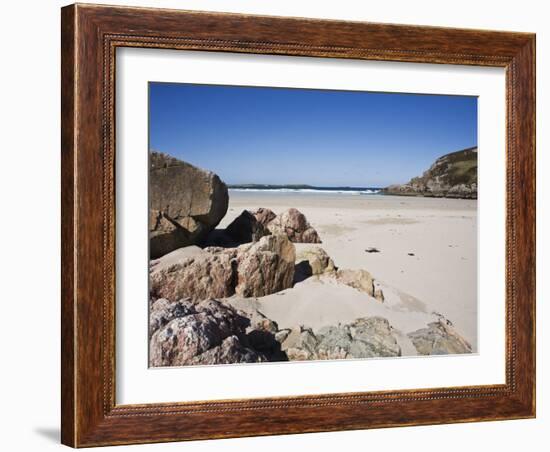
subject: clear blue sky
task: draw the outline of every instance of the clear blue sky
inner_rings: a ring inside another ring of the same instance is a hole
[[[436,158],[446,153],[477,145],[477,98],[464,96],[399,94],[322,90],[313,90],[182,84],[149,83],[150,114],[149,149],[165,152],[197,166],[214,171],[227,183],[306,184],[321,186],[347,186],[378,187],[405,182],[427,169]]]

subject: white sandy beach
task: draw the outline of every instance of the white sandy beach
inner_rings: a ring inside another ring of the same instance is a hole
[[[313,328],[347,322],[359,317],[378,315],[388,318],[393,327],[403,334],[422,328],[435,319],[433,311],[445,316],[472,346],[473,352],[477,351],[477,200],[471,200],[373,195],[239,191],[231,190],[229,211],[218,227],[224,228],[245,209],[253,210],[265,206],[278,214],[292,206],[304,213],[311,224],[318,232],[323,242],[320,246],[329,254],[339,268],[366,269],[383,285],[385,302],[381,303],[366,295],[348,287],[333,286],[309,279],[285,291],[257,299],[257,308],[283,328],[303,324]],[[416,354],[409,341],[404,340],[400,343],[404,354]],[[377,248],[379,252],[367,253],[366,248]],[[297,244],[297,248],[310,245]]]

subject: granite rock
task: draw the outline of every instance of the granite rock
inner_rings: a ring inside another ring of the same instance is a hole
[[[228,205],[228,191],[226,186],[216,174],[196,167],[166,154],[151,151],[150,156],[149,191],[149,207],[151,212],[149,228],[150,242],[150,258],[156,258],[180,247],[201,243],[221,220],[227,211]]]

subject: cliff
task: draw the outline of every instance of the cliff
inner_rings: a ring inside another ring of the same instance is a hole
[[[462,198],[477,199],[477,147],[473,147],[447,154],[437,159],[428,170],[424,172],[422,176],[412,178],[407,184],[391,185],[383,190],[384,194],[397,195],[403,195],[437,197]]]

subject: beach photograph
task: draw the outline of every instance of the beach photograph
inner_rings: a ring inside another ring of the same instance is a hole
[[[150,367],[413,357],[432,360],[436,356],[478,353],[478,338],[477,97],[467,96],[149,82],[149,297],[148,347]]]

